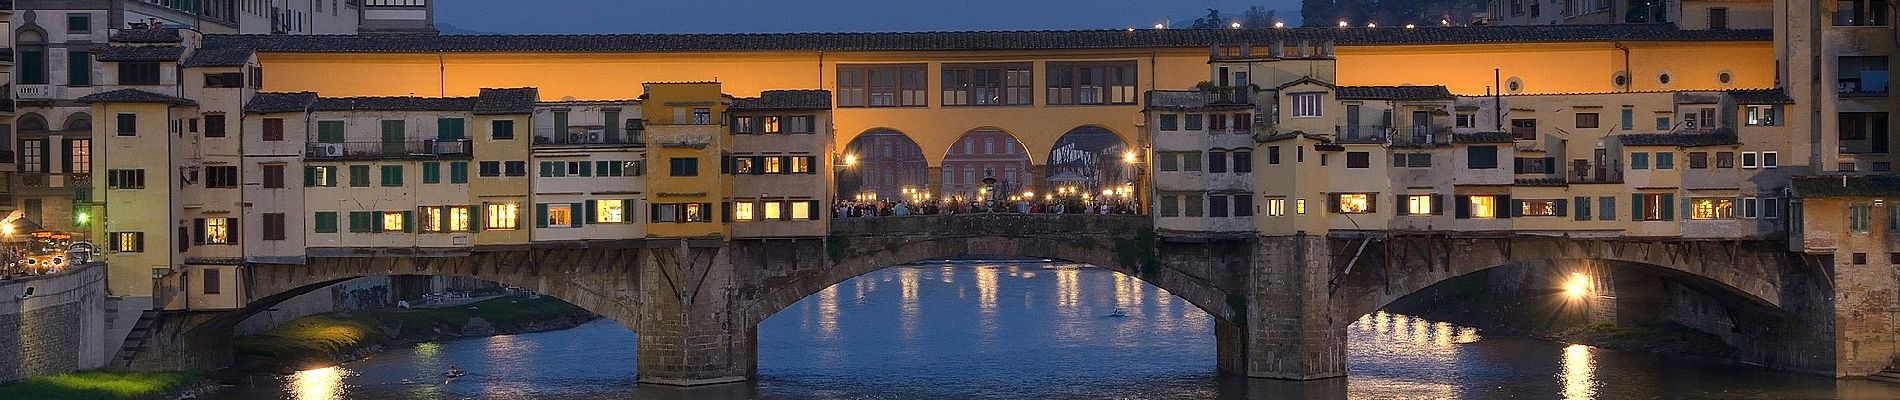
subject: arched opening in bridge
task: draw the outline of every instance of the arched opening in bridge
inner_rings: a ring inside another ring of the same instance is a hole
[[[941,166],[942,181],[939,196],[947,198],[970,200],[1004,200],[1029,192],[1032,196],[1038,189],[1026,147],[1010,133],[990,128],[979,128],[965,133],[948,149]]]
[[[759,380],[783,387],[792,398],[818,395],[818,389],[924,398],[960,398],[994,396],[1035,398],[1082,394],[1147,393],[1156,398],[1181,397],[1171,385],[1216,376],[1214,316],[1184,299],[1114,268],[1101,268],[1057,260],[1027,259],[934,260],[875,269],[822,289],[769,316],[758,327]]]
[[[888,129],[875,129],[861,135],[847,144],[839,164],[843,169],[837,177],[837,195],[842,199],[867,200],[906,200],[904,196],[925,193],[928,185],[927,170],[927,161],[919,145],[904,133]]]
[[[1090,198],[1127,199],[1134,197],[1134,186],[1138,184],[1137,167],[1138,156],[1128,144],[1106,128],[1091,125],[1074,128],[1058,138],[1048,157],[1043,181],[1058,194],[1072,194],[1077,197]]]

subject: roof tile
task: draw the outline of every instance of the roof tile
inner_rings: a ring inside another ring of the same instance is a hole
[[[81,103],[163,103],[186,106],[194,106],[198,103],[193,100],[157,93],[136,89],[121,89],[111,91],[95,93],[80,97],[76,100]]]
[[[826,110],[831,108],[831,93],[826,90],[770,90],[761,92],[760,97],[750,98],[734,98],[728,110],[747,111],[786,110]]]

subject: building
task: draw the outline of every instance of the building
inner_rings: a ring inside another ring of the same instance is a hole
[[[829,235],[825,221],[834,185],[833,177],[826,166],[835,165],[830,113],[831,97],[829,92],[821,90],[769,90],[750,98],[733,98],[728,108],[731,148],[725,156],[725,168],[732,176],[732,190],[727,201],[727,219],[732,222],[730,238],[810,237]]]
[[[1546,3],[1534,0],[1491,0],[1483,16],[1475,20],[1492,25],[1614,24],[1640,24],[1673,23],[1686,29],[1768,29],[1775,20],[1773,10],[1775,2],[1767,0],[1685,0],[1673,1],[1629,0],[1563,0]]]
[[[645,226],[636,217],[645,199],[646,144],[643,137],[642,106],[633,100],[581,101],[538,102],[531,118],[533,137],[529,146],[536,173],[533,179],[535,217],[532,237],[535,242],[634,239],[645,237]],[[534,97],[531,90],[523,100],[533,101]],[[497,136],[508,129],[493,129]]]

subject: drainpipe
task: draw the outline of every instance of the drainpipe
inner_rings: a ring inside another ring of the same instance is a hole
[[[1630,87],[1634,81],[1633,73],[1631,71],[1631,53],[1629,48],[1623,42],[1614,42],[1614,46],[1623,53],[1623,66],[1622,71],[1625,78],[1625,83],[1622,89],[1623,92],[1630,92]]]

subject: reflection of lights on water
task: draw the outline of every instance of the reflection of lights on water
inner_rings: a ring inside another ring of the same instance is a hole
[[[908,339],[915,339],[918,327],[920,323],[919,287],[920,271],[916,268],[904,268],[899,272],[900,278],[901,303],[900,308],[900,326],[904,337]]]
[[[818,307],[818,325],[822,333],[821,337],[825,339],[832,339],[836,337],[838,328],[837,324],[838,310],[838,285],[834,285],[820,292]]]
[[[336,366],[301,371],[294,373],[291,378],[291,390],[296,400],[328,400],[341,398],[341,383],[347,371]]]
[[[1057,290],[1058,306],[1066,308],[1076,307],[1079,303],[1080,295],[1079,283],[1080,285],[1079,272],[1077,269],[1062,269],[1056,271],[1057,279]]]
[[[1562,362],[1564,389],[1564,398],[1568,400],[1593,399],[1596,391],[1596,383],[1594,379],[1594,361],[1589,347],[1581,344],[1572,344],[1565,348]]]

